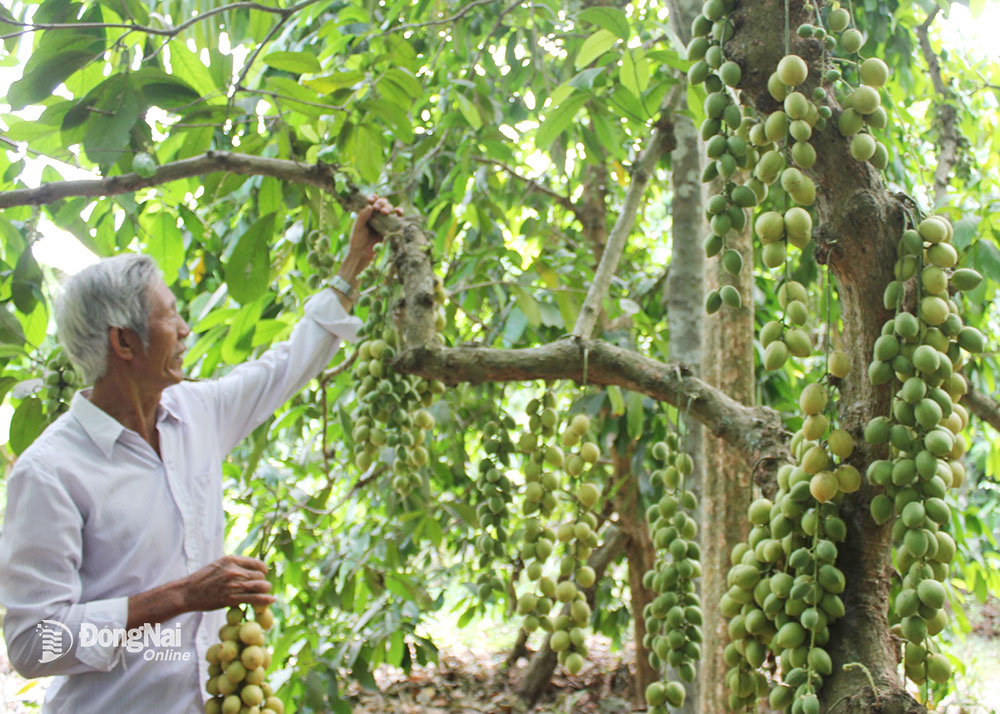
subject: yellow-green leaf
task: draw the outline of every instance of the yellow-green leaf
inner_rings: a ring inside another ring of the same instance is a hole
[[[270,53],[262,58],[263,62],[273,68],[297,74],[321,72],[322,67],[314,55],[304,52],[279,51]]]
[[[575,63],[575,69],[580,70],[587,66],[611,49],[618,41],[618,37],[610,31],[602,28],[594,33],[585,40],[577,56]]]

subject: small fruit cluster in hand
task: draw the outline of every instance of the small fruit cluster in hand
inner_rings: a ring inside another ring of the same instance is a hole
[[[246,619],[248,612],[237,606],[227,611],[227,623],[219,631],[220,642],[213,644],[206,653],[210,676],[205,689],[212,696],[205,704],[205,714],[284,714],[284,704],[276,697],[266,681],[266,671],[271,662],[271,653],[266,644],[264,632],[272,626],[274,618],[270,608],[254,608],[255,620]]]

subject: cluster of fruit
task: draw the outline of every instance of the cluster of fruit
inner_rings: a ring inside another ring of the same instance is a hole
[[[528,581],[534,583],[534,591],[525,592],[518,597],[518,613],[524,616],[523,628],[529,632],[540,628],[550,633],[549,645],[569,672],[575,674],[582,669],[587,651],[584,639],[585,628],[590,624],[591,611],[584,592],[596,582],[596,572],[586,562],[599,541],[596,531],[600,523],[593,511],[600,499],[600,491],[593,483],[582,481],[573,491],[557,471],[562,470],[569,479],[575,480],[600,460],[600,446],[586,438],[591,426],[589,416],[576,414],[562,431],[562,443],[569,449],[579,447],[567,454],[556,444],[542,445],[545,439],[552,439],[558,432],[560,424],[554,396],[547,391],[541,400],[533,398],[526,407],[529,420],[528,430],[518,440],[518,447],[525,455],[524,473],[525,487],[523,511],[526,517],[521,557],[526,565],[524,572]],[[543,524],[542,518],[553,517],[559,503],[558,494],[564,490],[575,495],[571,498],[570,519],[553,528]],[[545,574],[545,564],[560,545],[562,550],[556,578]],[[548,615],[558,602],[564,605],[559,615],[553,618]]]
[[[727,675],[733,709],[747,706],[768,692],[771,707],[800,714],[812,714],[820,710],[816,693],[832,670],[831,658],[823,646],[829,642],[831,624],[845,613],[840,595],[845,587],[845,576],[836,566],[838,543],[846,538],[846,526],[837,509],[843,495],[859,489],[862,475],[846,461],[854,451],[854,440],[844,429],[830,429],[828,387],[812,382],[800,394],[800,407],[805,418],[790,444],[797,463],[782,465],[777,474],[778,490],[774,502],[760,497],[749,506],[748,515],[752,527],[748,540],[735,546],[727,582],[729,589],[720,602],[722,614],[729,618],[730,642],[724,655],[731,668]],[[759,671],[767,657],[769,647],[781,670],[781,684],[770,685]]]
[[[955,554],[955,542],[947,531],[952,517],[946,499],[947,489],[960,487],[966,477],[962,460],[966,443],[960,435],[970,418],[959,400],[968,387],[960,372],[967,352],[982,353],[986,341],[977,329],[963,325],[956,299],[949,292],[950,284],[960,291],[975,289],[982,277],[971,269],[952,271],[958,256],[950,243],[953,233],[949,220],[933,215],[905,232],[899,242],[896,278],[885,290],[885,306],[896,309],[875,344],[868,378],[877,385],[894,381],[898,387],[889,417],[876,417],[866,425],[865,440],[874,445],[890,444],[890,459],[873,461],[866,472],[871,483],[885,490],[871,501],[871,514],[878,524],[893,520],[892,533],[896,548],[896,565],[903,578],[891,608],[897,634],[906,640],[903,666],[908,677],[919,685],[929,679],[940,683],[949,680],[952,668],[945,657],[934,651],[929,638],[942,630],[947,621],[945,605],[948,566]],[[912,292],[907,296],[907,282],[912,283]]]
[[[425,443],[427,431],[435,427],[435,418],[426,409],[446,388],[442,382],[396,372],[391,365],[398,346],[398,334],[393,326],[384,326],[377,336],[371,334],[359,345],[353,373],[356,384],[357,407],[352,415],[355,466],[363,472],[377,462],[385,464],[393,474],[392,487],[403,496],[421,484],[419,470],[428,463],[430,455]],[[368,321],[361,333],[379,329],[368,325],[384,324],[385,298],[377,297],[372,301]],[[444,300],[444,291],[435,289],[435,300]],[[443,329],[443,315],[439,313],[438,329]]]
[[[489,421],[482,427],[481,447],[485,455],[479,463],[479,477],[476,485],[480,496],[477,512],[481,526],[480,534],[477,538],[477,549],[480,554],[481,566],[485,568],[496,559],[503,557],[508,536],[506,531],[507,519],[514,492],[512,483],[504,471],[508,468],[514,448],[507,431],[514,426],[514,421],[506,415],[499,421]],[[482,600],[486,601],[492,589],[503,590],[503,584],[493,571],[481,575],[478,583]],[[494,529],[491,535],[490,527]]]
[[[205,704],[205,714],[284,714],[283,702],[275,696],[266,681],[266,672],[271,662],[271,653],[266,644],[264,632],[273,625],[273,614],[269,608],[254,608],[255,620],[248,620],[243,607],[233,607],[227,611],[227,624],[222,627],[219,634],[220,641],[209,648],[206,655],[209,666],[209,678],[205,689],[211,697]]]
[[[305,243],[307,249],[306,258],[307,264],[315,271],[306,278],[307,285],[314,290],[319,288],[325,279],[329,278],[335,264],[335,258],[330,252],[331,245],[329,237],[314,229],[306,236]]]
[[[80,386],[78,377],[61,347],[51,351],[45,365],[45,375],[44,380],[47,397],[45,401],[45,411],[51,421],[58,416],[67,410],[76,388]]]
[[[685,488],[685,479],[693,471],[693,461],[687,453],[678,452],[678,434],[669,431],[664,441],[652,445],[651,454],[658,467],[650,475],[651,486],[661,498],[647,510],[647,520],[657,552],[657,563],[643,575],[643,586],[657,594],[644,612],[646,632],[643,644],[649,651],[650,665],[661,672],[661,681],[649,684],[645,693],[650,714],[666,714],[665,705],[679,707],[683,705],[686,693],[682,682],[667,679],[667,666],[673,668],[682,681],[693,682],[696,675],[696,664],[700,658],[702,637],[701,628],[703,618],[694,580],[701,574],[700,551],[696,541],[697,524],[691,513],[697,508],[697,500],[693,492]]]

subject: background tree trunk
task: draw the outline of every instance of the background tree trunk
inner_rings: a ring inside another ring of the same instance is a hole
[[[646,605],[654,599],[656,593],[642,586],[643,575],[655,565],[656,554],[640,504],[638,483],[632,472],[632,459],[634,452],[634,442],[629,441],[626,448],[620,452],[616,449],[613,456],[614,460],[615,483],[620,484],[615,495],[615,509],[619,517],[619,525],[628,538],[625,544],[634,628],[635,654],[635,675],[631,692],[634,706],[645,707],[645,691],[648,685],[660,679],[659,673],[649,663],[649,650],[642,645],[646,633],[645,620],[643,613]]]
[[[734,545],[747,537],[749,531],[746,510],[751,500],[752,475],[750,466],[739,452],[731,448],[725,441],[709,436],[704,441],[704,469],[700,541],[703,566],[701,584],[704,618],[702,659],[698,678],[699,712],[725,712],[729,693],[724,683],[727,668],[721,654],[728,642],[727,625],[718,608],[719,600],[726,590],[726,575],[730,567],[730,553]],[[755,395],[753,277],[747,267],[736,278],[723,273],[718,259],[712,259],[706,274],[707,290],[716,290],[723,284],[734,284],[743,296],[744,306],[736,311],[725,306],[714,315],[706,318],[702,369],[704,379],[746,405],[753,404]],[[731,233],[726,245],[740,252],[746,266],[753,265],[752,240],[749,228],[739,234]]]

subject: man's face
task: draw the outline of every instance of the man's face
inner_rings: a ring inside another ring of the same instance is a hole
[[[162,279],[157,278],[150,288],[150,310],[148,324],[149,347],[143,352],[137,352],[134,367],[139,371],[150,386],[162,388],[181,382],[184,378],[183,369],[183,354],[186,348],[184,340],[190,333],[190,329],[178,312],[175,298]]]

